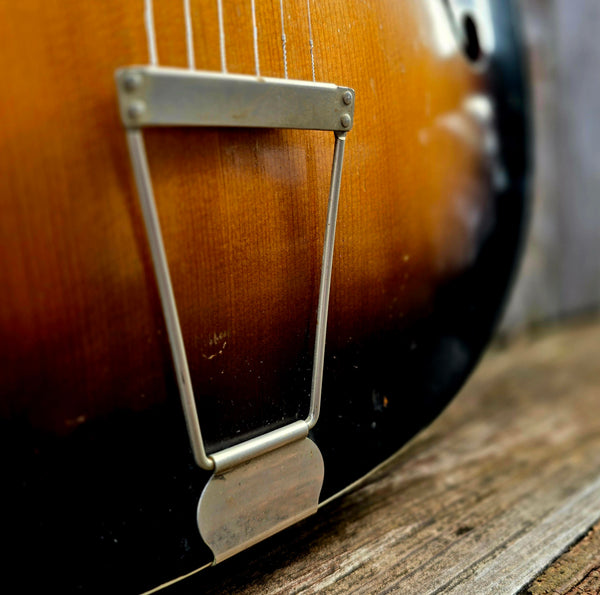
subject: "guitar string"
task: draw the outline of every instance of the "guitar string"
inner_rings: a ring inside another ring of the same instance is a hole
[[[287,41],[285,31],[283,0],[280,0],[281,27],[282,35],[281,34],[282,44],[283,59],[284,71],[284,76],[286,80],[288,78],[287,57],[287,50],[286,45]]]
[[[195,58],[193,37],[192,20],[190,4],[190,0],[184,0],[184,13],[185,19],[186,39],[186,43],[188,66],[190,70],[195,70]]]
[[[153,7],[153,0],[145,0],[144,19],[148,45],[149,61],[150,65],[154,66],[158,66],[158,59],[154,24]]]
[[[158,58],[154,20],[153,0],[145,0],[144,18],[148,45],[149,63],[153,66],[158,66]],[[195,57],[190,0],[184,0],[184,9],[186,33],[186,42],[188,66],[191,70],[195,69]],[[219,38],[221,65],[222,72],[227,72],[224,24],[222,0],[217,0],[219,31]],[[260,68],[258,46],[258,30],[256,20],[255,0],[251,0],[255,65],[256,76],[260,76]],[[285,21],[283,5],[283,0],[280,0],[280,8],[282,35],[281,34],[284,68],[284,77],[288,79],[287,48],[287,40],[285,32]],[[314,47],[310,6],[310,0],[307,0],[307,13],[309,32],[309,42],[311,63],[312,79],[316,80],[315,72]]]
[[[309,37],[310,57],[311,61],[312,77],[313,82],[316,82],[315,71],[314,50],[313,35],[312,30],[311,15],[310,4],[310,0],[307,0],[307,13],[308,17]]]
[[[255,66],[256,76],[260,76],[259,56],[258,51],[258,32],[256,20],[255,0],[251,0],[252,15],[253,35],[254,48]]]
[[[219,32],[220,57],[221,59],[221,69],[223,73],[227,73],[226,56],[225,35],[224,26],[222,0],[217,0],[217,1]]]

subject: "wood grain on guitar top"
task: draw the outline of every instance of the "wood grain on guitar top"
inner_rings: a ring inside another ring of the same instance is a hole
[[[3,294],[0,307],[3,370],[1,416],[22,415],[37,427],[59,434],[116,408],[138,410],[165,399],[172,382],[166,337],[122,128],[118,118],[113,77],[116,67],[148,62],[141,3],[40,3],[28,1],[1,6],[3,91],[0,106],[3,125],[0,181]],[[306,411],[332,141],[327,132],[163,129],[146,132],[150,164],[196,392],[217,399],[223,426],[240,413],[271,420],[273,394],[289,400],[288,416]],[[479,157],[472,145],[448,131],[466,94],[477,94],[482,81],[459,53],[447,58],[423,49],[435,43],[429,26],[437,11],[415,3],[314,3],[312,17],[316,78],[357,89],[356,124],[349,136],[342,186],[327,348],[334,351],[382,328],[402,327],[427,311],[437,284],[467,267],[476,241],[464,216],[485,216],[484,192],[476,191]],[[159,65],[186,67],[183,3],[157,1],[154,13]],[[226,7],[224,19],[229,72],[254,73],[249,2]],[[290,78],[311,79],[306,3],[286,3],[287,60]],[[260,74],[283,77],[279,2],[258,3]],[[201,69],[220,70],[216,2],[192,3],[196,64]],[[477,144],[479,131],[471,125],[472,142]]]
[[[152,262],[116,99],[115,69],[150,62],[143,8],[153,4],[158,66],[188,67],[184,3],[165,0],[88,2],[23,0],[0,4],[0,124],[0,448],[8,515],[2,525],[12,556],[5,565],[25,590],[39,579],[61,591],[110,591],[116,576],[121,588],[139,592],[197,569],[212,559],[196,527],[196,507],[208,475],[196,466],[189,448]],[[491,32],[495,40],[479,58],[465,47],[448,8],[461,2],[437,0],[315,2],[310,0],[315,80],[351,87],[356,91],[355,121],[346,141],[325,353],[321,418],[310,434],[324,456],[325,472],[321,502],[340,492],[402,446],[441,411],[464,382],[488,342],[514,270],[527,202],[526,88],[512,2],[489,2],[489,12],[474,14],[482,35]],[[143,132],[203,432],[208,453],[307,415],[321,259],[333,145],[332,133],[284,130],[154,128]],[[255,74],[251,2],[223,0],[225,56],[229,73]],[[283,0],[288,77],[312,80],[307,0]],[[261,76],[283,77],[284,59],[279,0],[256,0],[257,44]],[[216,0],[190,1],[196,68],[220,71],[221,57]]]

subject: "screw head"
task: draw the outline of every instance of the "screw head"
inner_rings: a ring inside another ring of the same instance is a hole
[[[144,112],[146,108],[146,106],[144,102],[140,100],[135,100],[130,103],[127,109],[127,114],[131,119],[136,120],[140,118]]]
[[[342,99],[345,105],[350,105],[352,101],[352,93],[349,91],[343,92]]]
[[[134,72],[129,72],[125,77],[123,83],[124,89],[129,92],[132,92],[136,90],[141,86],[142,82],[142,77],[140,73]]]
[[[341,115],[340,121],[341,125],[345,128],[348,128],[351,124],[351,118],[349,114],[345,113]]]

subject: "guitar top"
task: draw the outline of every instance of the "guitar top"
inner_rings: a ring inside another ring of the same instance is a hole
[[[0,435],[5,488],[5,541],[11,551],[4,579],[25,591],[43,583],[63,592],[144,592],[222,558],[206,535],[226,533],[244,502],[220,513],[221,491],[206,505],[214,482],[244,474],[253,490],[275,493],[281,481],[293,521],[300,477],[312,487],[306,510],[340,493],[399,449],[438,414],[461,387],[489,342],[514,274],[527,214],[528,154],[527,91],[517,14],[512,2],[500,0],[435,0],[315,2],[311,0],[155,0],[45,3],[25,0],[0,5],[0,70],[4,75],[0,104],[0,261],[4,290],[0,305]],[[257,541],[247,537],[240,546],[223,545],[224,557]],[[294,479],[283,479],[283,458]]]

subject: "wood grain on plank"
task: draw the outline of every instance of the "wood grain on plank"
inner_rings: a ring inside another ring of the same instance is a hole
[[[404,450],[355,491],[321,509],[317,516],[235,558],[173,587],[173,592],[199,590],[205,593],[285,594],[294,593],[517,593],[592,526],[600,517],[600,368],[596,360],[600,341],[599,321],[554,330],[489,353],[470,382],[444,414]]]
[[[548,595],[586,593],[600,593],[600,522],[581,540],[555,561],[541,574],[536,578],[534,582],[521,591],[521,595]]]

